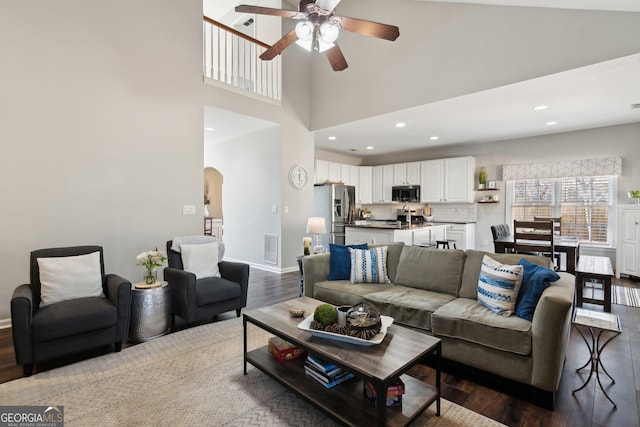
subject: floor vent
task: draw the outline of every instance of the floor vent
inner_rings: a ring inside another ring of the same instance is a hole
[[[269,235],[265,234],[264,237],[264,262],[271,264],[278,264],[278,235]]]

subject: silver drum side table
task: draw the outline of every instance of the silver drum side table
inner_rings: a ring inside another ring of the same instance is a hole
[[[171,297],[170,288],[165,280],[159,287],[151,288],[136,288],[136,284],[132,285],[131,312],[129,332],[129,341],[134,342],[143,342],[163,335],[169,332],[171,323]]]

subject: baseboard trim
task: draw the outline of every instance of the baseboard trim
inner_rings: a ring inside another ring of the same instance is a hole
[[[254,263],[243,260],[224,257],[224,261],[237,262],[248,264],[251,267],[257,269],[271,272],[281,274],[300,271],[296,266],[283,268],[277,267],[268,266],[261,264]]]
[[[11,326],[11,320],[10,318],[6,318],[4,319],[0,319],[0,329],[4,329],[12,327]]]

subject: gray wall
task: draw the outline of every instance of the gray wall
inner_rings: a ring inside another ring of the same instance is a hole
[[[202,209],[202,143],[203,139],[201,49],[202,1],[159,2],[151,0],[98,2],[80,2],[69,0],[50,2],[7,0],[0,3],[0,50],[4,59],[0,71],[0,191],[2,207],[0,235],[5,243],[0,249],[0,302],[0,319],[9,317],[9,303],[14,287],[28,281],[28,252],[38,248],[87,244],[104,246],[107,271],[118,273],[134,281],[141,281],[142,269],[135,265],[135,255],[163,244],[175,235],[202,232],[202,215],[182,215],[182,204],[190,204]]]

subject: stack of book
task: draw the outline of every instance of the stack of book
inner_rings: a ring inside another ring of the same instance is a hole
[[[329,389],[337,385],[354,377],[353,373],[346,371],[332,363],[324,361],[310,354],[307,357],[304,368],[307,375],[317,381],[325,387]]]
[[[402,380],[399,377],[396,382],[388,386],[387,393],[386,406],[390,407],[402,405],[402,396],[405,392],[405,386]],[[377,405],[377,394],[375,388],[372,383],[366,381],[366,392],[367,396],[370,400],[372,405],[375,406]]]

